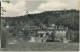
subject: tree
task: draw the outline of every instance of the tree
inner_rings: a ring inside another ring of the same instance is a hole
[[[9,31],[8,33],[7,29],[4,28],[5,19],[4,21],[2,18],[0,24],[1,22],[0,26],[1,24],[1,48],[6,48],[7,42],[7,36],[9,35]],[[4,14],[6,11],[7,10],[2,7],[1,6],[0,4],[0,9],[1,13],[0,14],[3,15],[4,15]],[[5,1],[8,3],[10,2]]]
[[[79,30],[79,14],[77,13],[68,13],[70,14],[63,15],[59,17],[56,21],[56,24],[59,25],[68,26],[70,28],[68,29]]]
[[[5,13],[6,11],[2,6],[1,9],[1,15],[4,15],[4,11]]]
[[[73,42],[79,41],[79,37],[78,39],[79,33],[79,12],[77,13],[71,13],[60,16],[56,21],[57,26],[58,25],[61,25],[69,28],[68,32],[67,33],[67,37],[70,37],[70,40],[75,41]]]

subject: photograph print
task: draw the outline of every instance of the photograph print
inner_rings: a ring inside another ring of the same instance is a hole
[[[0,23],[1,30],[0,31],[0,51],[79,51],[79,13],[80,9],[79,4],[80,0],[0,0],[0,8],[1,12]]]

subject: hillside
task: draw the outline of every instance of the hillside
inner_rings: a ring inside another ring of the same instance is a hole
[[[39,13],[39,14],[29,14],[24,16],[19,16],[19,17],[1,17],[6,20],[7,22],[12,22],[12,23],[15,23],[16,22],[16,23],[22,21],[22,23],[26,22],[27,23],[33,22],[35,26],[35,24],[39,24],[40,23],[46,24],[47,26],[48,24],[53,24],[53,23],[58,25],[61,25],[60,23],[63,23],[61,22],[62,21],[64,22],[65,21],[66,23],[62,24],[62,25],[65,25],[65,26],[71,25],[67,23],[73,23],[74,25],[72,25],[72,26],[76,25],[78,30],[79,23],[78,22],[79,22],[79,11],[76,10],[62,10],[62,11],[46,11],[47,12]],[[76,29],[75,27],[72,27]],[[67,22],[66,20],[68,20]],[[57,22],[60,22],[60,23]],[[65,20],[64,20],[65,19]],[[66,25],[67,24],[67,25]]]
[[[69,27],[69,32],[68,32],[68,35],[72,35],[72,36],[75,36],[75,38],[73,38],[73,42],[74,40],[76,41],[76,40],[79,40],[78,36],[79,37],[79,11],[78,10],[60,10],[60,11],[46,11],[42,13],[38,13],[38,14],[28,14],[28,15],[24,15],[24,16],[17,16],[17,17],[2,17],[2,20],[5,20],[4,27],[5,25],[10,25],[11,26],[17,27],[14,29],[15,32],[18,29],[18,30],[25,26],[24,25],[28,24],[27,25],[36,25],[36,26],[40,26],[40,24],[43,24],[47,26],[51,25],[51,24],[56,24],[57,26],[62,25],[62,26]],[[75,40],[75,39],[77,39]]]

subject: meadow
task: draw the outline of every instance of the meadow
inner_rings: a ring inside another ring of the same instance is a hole
[[[8,43],[7,48],[3,49],[3,51],[79,51],[79,44],[77,43],[64,43],[58,42],[54,42],[40,43],[36,43],[24,42],[20,42],[16,44],[9,44]]]

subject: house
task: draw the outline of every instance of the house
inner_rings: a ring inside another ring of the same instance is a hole
[[[68,39],[66,37],[67,30],[68,32],[68,27],[59,26],[56,30],[55,33],[55,40],[62,42],[63,42]]]
[[[61,40],[65,37],[66,39],[66,32],[68,31],[64,30],[56,30],[55,33],[55,37],[56,39],[54,40],[63,41]]]

